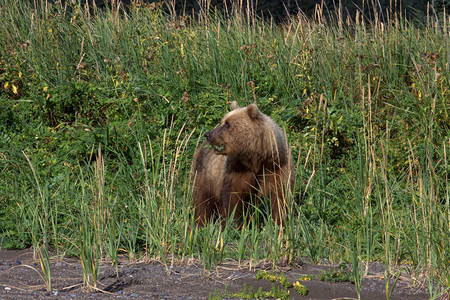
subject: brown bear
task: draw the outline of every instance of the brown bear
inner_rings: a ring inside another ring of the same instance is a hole
[[[195,219],[197,225],[202,226],[214,216],[219,217],[228,217],[234,211],[234,217],[239,218],[242,214],[243,203],[266,196],[270,198],[273,218],[280,226],[287,207],[286,189],[292,189],[294,184],[293,162],[290,150],[284,131],[269,117],[261,112],[255,104],[240,108],[234,100],[231,105],[232,110],[224,116],[219,125],[205,134],[206,140],[196,151],[194,158],[193,174],[194,178],[194,189]]]

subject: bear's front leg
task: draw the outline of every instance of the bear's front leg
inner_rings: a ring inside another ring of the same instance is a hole
[[[248,182],[248,179],[241,175],[233,174],[225,178],[223,188],[221,194],[221,209],[220,213],[222,217],[229,217],[233,214],[235,220],[242,216],[243,203],[248,195],[251,188]]]
[[[290,187],[284,182],[283,178],[280,174],[282,170],[273,172],[272,171],[264,176],[264,184],[259,184],[263,188],[262,192],[263,196],[270,197],[272,213],[272,218],[280,227],[283,223],[283,219],[287,213],[287,201],[286,188]]]
[[[215,201],[213,197],[203,189],[199,187],[195,190],[194,194],[195,214],[195,223],[199,226],[203,227],[207,222],[209,222],[213,214],[214,206]]]

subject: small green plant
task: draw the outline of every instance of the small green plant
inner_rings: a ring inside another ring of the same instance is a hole
[[[316,278],[316,276],[312,274],[307,274],[303,276],[301,276],[297,279],[300,281],[308,281],[315,280]]]
[[[292,283],[286,278],[284,274],[278,275],[272,274],[274,273],[269,273],[266,271],[258,271],[258,272],[255,276],[256,279],[266,279],[272,282],[279,282],[283,287],[288,288],[292,287]]]
[[[309,293],[308,292],[307,288],[298,281],[297,280],[294,284],[293,282],[293,286],[296,291],[299,295],[305,296]]]
[[[217,300],[227,298],[250,299],[277,299],[286,300],[290,299],[289,294],[290,294],[288,290],[272,285],[272,289],[269,291],[264,291],[260,287],[256,292],[253,290],[253,286],[247,287],[245,283],[242,290],[236,293],[231,293],[226,290],[222,293],[218,290],[216,290],[214,295],[210,294],[209,299],[213,300]]]
[[[258,271],[258,272],[255,276],[256,279],[266,279],[272,282],[276,282],[280,283],[280,285],[286,289],[286,290],[292,287],[296,290],[298,294],[303,295],[307,295],[308,291],[307,288],[298,281],[294,283],[292,283],[288,280],[284,274],[278,275],[273,274],[275,273],[269,273],[266,271]]]
[[[349,282],[354,283],[355,281],[352,273],[345,271],[341,268],[337,270],[336,270],[329,268],[328,270],[324,271],[320,274],[317,275],[317,277],[320,281],[333,282],[333,283],[338,282]]]

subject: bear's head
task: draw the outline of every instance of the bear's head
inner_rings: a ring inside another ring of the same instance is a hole
[[[260,112],[256,104],[251,104],[246,107],[239,107],[236,101],[233,101],[231,105],[232,110],[224,116],[219,125],[205,134],[207,140],[216,154],[231,156],[239,156],[244,152],[250,151],[256,147],[260,146],[261,139],[261,135],[264,130],[264,114]]]

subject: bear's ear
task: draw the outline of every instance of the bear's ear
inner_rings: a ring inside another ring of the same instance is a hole
[[[238,108],[239,108],[239,106],[237,102],[236,101],[232,101],[231,105],[231,109],[234,110]]]
[[[253,119],[258,119],[261,115],[261,113],[258,108],[256,104],[249,104],[247,108],[247,112],[250,118]]]

